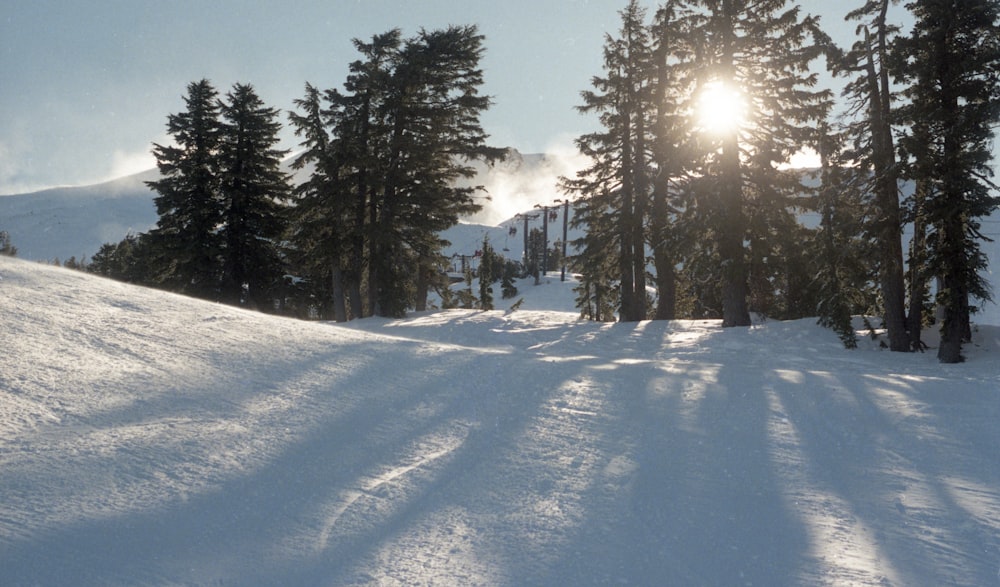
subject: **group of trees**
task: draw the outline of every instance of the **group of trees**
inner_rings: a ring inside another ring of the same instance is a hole
[[[937,277],[936,302],[943,309],[941,362],[961,361],[961,344],[970,337],[971,298],[989,299],[979,221],[999,204],[990,166],[992,129],[1000,119],[1000,6],[996,0],[912,0],[907,6],[917,23],[908,37],[887,20],[892,0],[869,0],[845,17],[858,23],[859,40],[847,50],[836,47],[815,18],[782,0],[666,0],[650,19],[636,0],[622,11],[620,32],[606,37],[603,74],[594,78],[579,110],[598,115],[602,130],[579,137],[577,146],[593,163],[562,186],[579,199],[575,223],[588,231],[577,243],[578,305],[590,318],[634,320],[692,315],[717,315],[725,326],[749,325],[751,311],[780,318],[820,315],[821,322],[837,330],[847,345],[856,344],[850,315],[875,311],[882,315],[890,349],[900,351],[921,348],[920,328],[928,319],[929,281]],[[814,64],[823,56],[832,71],[846,79],[847,114],[834,121],[835,96],[818,87]],[[802,172],[787,167],[792,154],[809,147],[822,157],[817,186],[806,187]],[[907,266],[903,262],[902,229],[908,221],[914,225]],[[820,226],[808,230],[796,220],[803,211],[817,213]],[[916,184],[915,194],[901,203],[900,185],[903,180]],[[657,293],[655,309],[650,307],[647,278]]]
[[[275,149],[280,129],[279,110],[266,106],[250,84],[235,84],[223,101],[208,79],[188,84],[184,112],[169,115],[167,128],[174,144],[153,146],[161,178],[147,183],[157,194],[154,199],[159,217],[156,227],[144,234],[128,234],[121,242],[105,244],[92,258],[88,270],[126,281],[150,285],[196,297],[263,309],[271,307],[285,275],[280,241],[287,222],[287,206],[290,196],[289,178],[280,168],[286,152]]]
[[[474,175],[470,160],[499,158],[504,151],[486,146],[478,115],[490,105],[489,97],[480,96],[482,40],[475,27],[451,27],[403,39],[398,29],[355,44],[362,57],[350,65],[350,73],[342,89],[319,90],[308,84],[289,117],[303,148],[292,167],[305,170],[306,180],[295,187],[280,165],[287,152],[275,148],[281,127],[279,110],[265,106],[250,85],[236,84],[222,101],[208,79],[189,84],[183,112],[167,116],[172,145],[154,145],[161,178],[148,184],[154,191],[159,220],[154,230],[105,245],[92,260],[90,270],[117,278],[238,305],[346,320],[371,315],[400,316],[410,307],[422,308],[429,286],[444,285],[441,231],[456,223],[460,215],[478,211],[477,187],[454,187],[455,179]]]
[[[461,215],[473,213],[482,207],[476,200],[480,187],[456,187],[456,179],[475,176],[472,159],[498,160],[505,151],[488,146],[478,116],[490,106],[490,99],[477,93],[483,77],[479,66],[484,40],[475,27],[450,27],[443,30],[419,33],[415,38],[404,40],[397,29],[372,38],[370,42],[354,41],[362,58],[352,63],[343,90],[332,89],[322,92],[309,84],[291,119],[305,151],[295,160],[295,167],[312,166],[311,179],[296,188],[295,225],[291,238],[304,277],[321,291],[318,297],[331,300],[336,320],[371,315],[402,316],[408,308],[424,309],[429,288],[444,285],[441,231],[455,224]]]
[[[912,0],[906,5],[916,24],[907,36],[887,18],[894,0],[868,0],[844,16],[858,24],[858,40],[848,49],[835,46],[816,18],[783,0],[666,0],[650,18],[637,0],[622,10],[620,32],[606,37],[603,69],[578,109],[597,116],[602,129],[579,137],[576,144],[592,163],[561,186],[577,200],[574,224],[587,230],[577,242],[578,304],[586,316],[598,320],[716,316],[725,327],[749,325],[751,312],[778,318],[815,317],[855,345],[852,314],[881,314],[890,350],[918,350],[932,302],[943,310],[939,360],[956,363],[971,332],[972,299],[990,299],[979,221],[999,205],[990,165],[993,128],[1000,120],[1000,0]],[[152,183],[160,219],[155,229],[106,246],[92,259],[92,271],[230,303],[345,320],[372,315],[402,316],[408,308],[422,309],[432,287],[448,296],[440,232],[478,208],[479,187],[456,187],[456,179],[474,176],[471,160],[500,158],[504,151],[488,146],[478,118],[491,102],[479,93],[483,39],[475,27],[449,27],[404,39],[397,29],[354,44],[360,54],[341,88],[322,90],[308,84],[289,117],[303,149],[292,165],[307,179],[293,186],[279,164],[287,153],[276,149],[280,111],[265,106],[250,85],[236,84],[222,100],[207,79],[189,84],[185,112],[167,117],[173,145],[154,145],[162,178]],[[829,70],[847,80],[841,109],[831,91],[818,88],[816,66],[824,57]],[[804,148],[820,154],[821,166],[808,180],[786,163]],[[500,269],[489,264],[480,294],[488,307]],[[797,220],[803,212],[815,213],[820,225],[807,229]],[[914,234],[905,260],[901,236],[908,223]],[[906,180],[917,188],[901,202],[900,186]]]

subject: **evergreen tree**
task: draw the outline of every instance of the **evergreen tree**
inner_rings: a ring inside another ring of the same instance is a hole
[[[324,308],[332,309],[332,318],[340,323],[348,320],[345,286],[345,272],[351,258],[349,254],[352,230],[362,230],[352,225],[353,216],[352,195],[343,170],[348,164],[334,150],[334,144],[329,134],[330,122],[318,89],[307,83],[305,97],[294,102],[305,113],[291,112],[289,116],[297,135],[302,136],[302,152],[293,163],[293,168],[301,169],[310,164],[312,171],[307,179],[293,190],[295,198],[289,236],[292,245],[290,255],[297,274],[310,282],[317,297],[321,316],[327,318]],[[356,284],[360,301],[360,278]]]
[[[492,310],[494,309],[492,284],[501,276],[495,272],[498,259],[496,254],[487,237],[483,240],[478,271],[480,308],[484,310]]]
[[[637,0],[631,0],[621,14],[621,27],[618,38],[606,37],[604,51],[604,77],[595,76],[592,81],[594,89],[582,92],[583,104],[577,108],[580,112],[598,114],[603,130],[578,137],[576,143],[581,153],[589,157],[594,163],[579,172],[576,179],[563,181],[563,189],[591,202],[581,204],[590,220],[597,214],[608,215],[609,221],[588,223],[588,232],[609,231],[606,235],[593,235],[592,243],[601,242],[600,250],[585,245],[580,254],[612,254],[617,263],[617,270],[608,275],[591,275],[585,279],[599,289],[606,288],[612,279],[618,284],[619,318],[623,321],[638,321],[646,318],[646,281],[645,226],[652,187],[651,173],[653,116],[655,112],[651,79],[653,53],[649,30],[645,22],[646,13]],[[585,260],[579,266],[596,269],[604,264]]]
[[[808,69],[810,62],[821,54],[823,37],[815,17],[802,15],[798,7],[788,8],[786,0],[697,0],[687,15],[695,49],[691,72],[695,81],[692,112],[712,93],[723,92],[737,97],[745,111],[742,121],[697,134],[698,163],[692,170],[702,178],[696,185],[702,224],[709,230],[720,264],[723,327],[750,324],[748,304],[751,259],[780,258],[783,245],[774,238],[794,223],[791,209],[803,188],[796,174],[778,168],[812,139],[815,122],[824,116],[829,92],[813,90],[818,77]]]
[[[370,264],[369,286],[375,288],[377,314],[385,316],[401,316],[412,302],[414,268],[433,264],[444,244],[436,234],[455,224],[460,216],[481,209],[473,197],[482,187],[456,187],[455,179],[474,177],[475,169],[468,163],[473,159],[498,159],[504,151],[486,146],[478,116],[490,106],[490,99],[477,93],[483,80],[479,64],[483,52],[482,37],[474,26],[449,28],[437,31],[422,31],[400,49],[380,115],[387,133],[383,159],[384,182],[374,204],[377,217],[372,225],[373,253]]]
[[[586,227],[585,235],[572,243],[577,252],[573,259],[572,269],[580,274],[579,283],[574,289],[577,295],[575,302],[581,313],[581,317],[589,320],[606,322],[615,320],[615,311],[619,306],[618,299],[619,289],[615,287],[616,256],[612,252],[614,233],[608,225],[612,223],[612,217],[607,212],[608,207],[606,203],[609,198],[598,196],[591,196],[576,203],[576,212],[571,223],[574,228]],[[533,257],[529,255],[527,259],[530,264]]]
[[[860,21],[859,30],[863,35],[836,69],[843,75],[854,76],[844,90],[854,110],[860,116],[847,129],[854,142],[853,169],[859,174],[858,183],[864,185],[869,196],[868,217],[868,231],[876,244],[875,257],[878,268],[884,321],[891,351],[908,351],[912,346],[907,332],[903,257],[901,240],[902,222],[899,194],[900,167],[897,163],[892,128],[894,94],[890,85],[889,48],[893,38],[898,32],[898,27],[888,22],[888,11],[892,0],[867,0],[863,6],[849,13],[847,18]]]
[[[648,241],[652,253],[655,270],[654,277],[657,293],[657,304],[653,318],[661,320],[674,319],[677,315],[677,277],[676,266],[680,262],[685,239],[679,220],[684,207],[687,159],[687,123],[683,107],[689,83],[684,74],[683,65],[689,57],[690,45],[686,22],[679,16],[680,2],[669,0],[657,11],[652,28],[653,50],[653,76],[652,86],[655,115],[653,138],[653,158],[655,162]]]
[[[219,232],[223,245],[221,298],[230,303],[264,308],[274,301],[271,295],[283,276],[283,262],[279,250],[279,240],[285,229],[284,207],[290,196],[288,178],[281,170],[281,160],[288,152],[275,149],[281,125],[277,120],[280,110],[266,106],[250,84],[235,84],[221,107],[222,123],[219,149],[220,185],[223,202],[223,223]]]
[[[173,140],[173,145],[154,144],[154,152],[161,179],[146,183],[158,195],[153,199],[159,216],[156,227],[150,232],[150,243],[153,253],[152,263],[157,283],[168,289],[203,298],[214,299],[218,296],[220,284],[222,243],[219,232],[223,219],[218,152],[221,138],[217,92],[207,79],[188,84],[184,112],[168,115],[167,130]]]
[[[818,230],[806,250],[813,261],[814,285],[819,294],[816,308],[820,324],[835,331],[847,348],[857,348],[857,342],[851,315],[860,307],[862,311],[867,308],[863,300],[869,278],[867,271],[867,248],[861,236],[863,212],[862,190],[850,181],[859,177],[851,172],[843,159],[842,135],[833,133],[825,123],[820,127],[823,137],[819,145],[819,152],[821,159],[820,188],[816,198],[816,210],[821,218]]]
[[[153,238],[151,234],[135,233],[130,232],[119,243],[105,243],[92,258],[86,269],[89,272],[116,280],[139,285],[157,285],[156,281],[158,277],[154,259],[159,253],[153,249]]]
[[[326,96],[333,143],[330,155],[335,158],[338,186],[333,192],[335,198],[341,199],[346,213],[343,224],[344,237],[349,244],[347,261],[342,272],[352,317],[372,316],[376,307],[376,266],[372,261],[377,253],[374,229],[378,221],[377,199],[383,187],[385,154],[389,124],[386,113],[393,73],[399,62],[399,53],[403,43],[400,30],[394,29],[372,37],[368,43],[355,39],[354,45],[364,58],[351,63],[343,94],[336,90],[327,90]],[[336,214],[330,214],[330,221],[335,222]],[[366,283],[368,288],[366,296],[362,289]]]
[[[15,257],[17,253],[17,248],[12,245],[10,234],[6,231],[0,231],[0,255]]]
[[[941,279],[937,300],[944,311],[938,359],[945,364],[963,361],[961,347],[970,337],[971,298],[991,299],[990,285],[982,275],[988,264],[978,242],[984,238],[979,220],[993,212],[999,204],[991,166],[994,127],[1000,122],[1000,2],[993,0],[914,0],[907,5],[917,20],[911,34],[899,42],[898,76],[909,84],[904,93],[909,102],[900,113],[911,129],[903,142],[903,151],[913,158],[911,170],[919,185],[928,229],[928,268]]]
[[[479,66],[483,38],[474,27],[451,27],[436,31],[421,31],[415,38],[403,40],[398,29],[374,36],[370,42],[353,41],[363,58],[353,62],[343,90],[328,90],[322,95],[309,87],[292,118],[305,148],[296,165],[313,165],[314,175],[296,190],[301,205],[295,230],[297,246],[316,253],[313,263],[321,264],[332,281],[335,299],[345,290],[351,309],[337,314],[358,317],[370,315],[402,316],[409,307],[423,307],[428,289],[438,286],[444,243],[437,234],[455,224],[460,216],[480,209],[474,198],[480,187],[457,187],[455,179],[475,176],[470,160],[499,158],[503,151],[488,147],[478,119],[491,101],[478,93],[483,78]]]

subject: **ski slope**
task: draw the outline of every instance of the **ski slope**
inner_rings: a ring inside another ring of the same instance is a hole
[[[892,355],[867,338],[856,351],[843,350],[836,336],[808,320],[723,330],[715,320],[597,324],[576,320],[570,283],[520,284],[524,302],[519,310],[426,312],[398,321],[367,319],[342,326],[269,317],[16,259],[0,258],[0,585],[226,585],[818,585],[1000,585],[1000,327],[980,326],[965,364],[941,366],[932,354]]]

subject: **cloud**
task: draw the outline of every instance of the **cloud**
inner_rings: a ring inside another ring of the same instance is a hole
[[[19,153],[6,142],[0,140],[0,195],[7,195],[32,192],[43,187],[32,183],[25,178],[26,169],[24,163],[24,155]]]
[[[589,163],[572,145],[571,140],[565,138],[553,142],[543,154],[523,154],[513,151],[508,158],[482,170],[475,181],[485,186],[491,200],[483,203],[483,210],[466,220],[470,222],[496,226],[512,218],[519,213],[533,210],[536,205],[551,205],[557,200],[567,197],[559,187],[559,177],[574,177],[577,172]]]
[[[112,155],[111,170],[107,179],[115,179],[146,171],[156,167],[156,160],[149,147],[141,151],[137,151],[129,152],[121,150],[115,150]]]

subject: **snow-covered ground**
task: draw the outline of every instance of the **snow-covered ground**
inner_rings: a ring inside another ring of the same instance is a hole
[[[980,585],[1000,585],[1000,327],[981,326],[964,365],[939,366],[933,354],[891,354],[866,338],[860,350],[844,351],[835,335],[808,320],[723,330],[713,320],[600,325],[576,320],[570,283],[520,284],[525,301],[519,310],[427,312],[399,321],[369,319],[342,326],[269,317],[15,259],[0,260],[0,585],[510,585]]]

